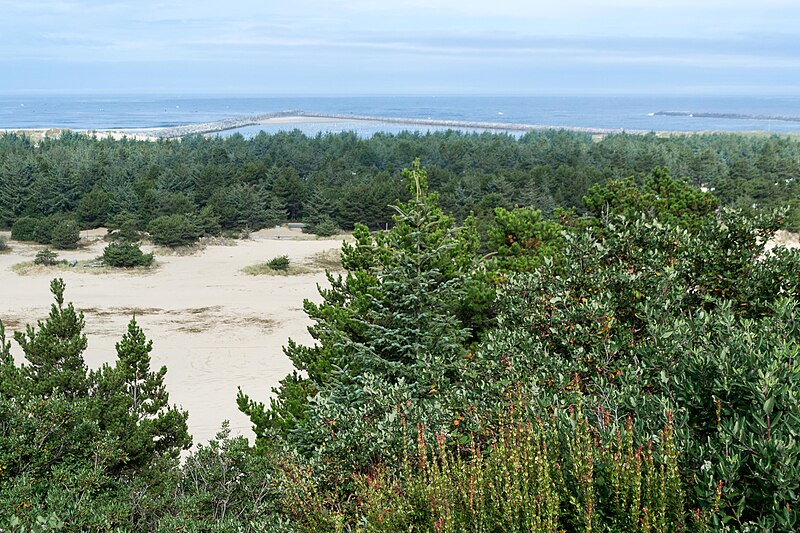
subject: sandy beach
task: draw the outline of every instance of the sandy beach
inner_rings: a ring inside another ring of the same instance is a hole
[[[45,129],[35,128],[9,129],[0,128],[0,134],[14,134],[27,136],[35,142],[46,138],[54,139],[60,137],[63,132],[73,131],[95,137],[99,139],[108,138],[115,140],[127,139],[141,141],[156,141],[164,137],[158,133],[168,128],[158,127],[154,128],[140,128],[124,130],[70,130],[66,128],[49,128]],[[298,116],[271,116],[273,117],[256,120],[254,123],[258,125],[269,125],[280,124],[285,125],[315,123],[322,123],[337,122],[336,118]]]
[[[196,443],[206,441],[217,432],[223,420],[230,419],[232,431],[252,438],[249,420],[238,412],[235,400],[238,386],[258,401],[266,401],[272,388],[293,369],[282,349],[288,338],[307,343],[312,341],[306,329],[310,323],[302,309],[303,299],[319,300],[316,285],[326,283],[325,274],[318,267],[308,274],[289,276],[251,276],[240,272],[242,268],[285,254],[296,264],[311,263],[315,254],[340,248],[341,239],[322,240],[310,239],[296,231],[283,228],[258,232],[250,240],[236,241],[234,246],[214,245],[188,256],[157,255],[158,268],[146,273],[113,272],[96,274],[77,266],[75,270],[42,272],[21,276],[10,269],[15,264],[32,260],[41,246],[10,241],[12,252],[0,254],[0,283],[4,293],[0,303],[0,318],[6,326],[7,334],[47,316],[52,300],[48,285],[53,277],[62,277],[67,285],[66,299],[84,312],[89,345],[84,357],[92,369],[115,359],[115,348],[133,314],[155,347],[151,353],[154,367],[168,366],[166,381],[171,401],[190,411],[189,427]],[[100,256],[105,243],[97,238],[101,232],[82,233],[92,243],[78,250],[59,252],[60,258],[86,260]],[[21,357],[19,346],[12,342],[14,357]]]

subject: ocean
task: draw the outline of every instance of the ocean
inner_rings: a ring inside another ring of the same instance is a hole
[[[540,96],[524,97],[490,96],[481,97],[463,96],[268,97],[211,96],[207,97],[94,95],[88,96],[0,95],[0,129],[47,128],[96,129],[138,129],[182,125],[231,117],[295,110],[311,112],[466,121],[524,123],[545,125],[656,131],[769,131],[777,133],[800,133],[800,121],[655,115],[659,111],[800,117],[800,97],[618,96]],[[377,132],[424,131],[443,129],[427,126],[341,121],[337,122],[309,122],[301,124],[274,124],[242,128],[223,133],[227,135],[237,132],[249,137],[262,130],[270,132],[298,129],[310,135],[327,132],[354,131],[365,137]]]

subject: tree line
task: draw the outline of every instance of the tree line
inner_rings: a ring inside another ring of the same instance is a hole
[[[180,236],[182,242],[202,235],[262,228],[290,220],[351,230],[357,222],[376,230],[393,223],[386,205],[409,199],[398,174],[413,158],[420,157],[428,170],[431,189],[438,192],[441,206],[460,222],[471,214],[490,218],[495,207],[533,206],[549,217],[558,206],[584,212],[582,198],[591,186],[611,178],[644,177],[655,168],[662,168],[712,192],[722,205],[754,210],[788,207],[788,227],[800,228],[799,184],[800,144],[788,137],[717,134],[660,137],[656,135],[612,135],[601,138],[564,131],[532,132],[519,137],[504,134],[447,132],[380,134],[364,140],[352,132],[311,137],[296,131],[269,135],[262,133],[248,140],[238,134],[227,138],[201,136],[158,142],[98,139],[72,133],[35,143],[20,135],[0,135],[0,227],[11,228],[19,222],[19,237],[47,242],[54,230],[76,224],[81,228],[118,227],[122,220],[133,221],[138,230]]]

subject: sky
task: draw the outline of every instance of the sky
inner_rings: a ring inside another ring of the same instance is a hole
[[[115,93],[305,95],[439,94],[492,95],[615,94],[796,95],[800,89],[800,0],[447,0],[169,0],[0,0],[0,93]]]

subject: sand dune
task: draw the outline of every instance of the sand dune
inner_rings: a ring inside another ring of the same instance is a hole
[[[293,239],[299,232],[284,229],[257,233],[250,240],[238,241],[235,246],[210,246],[191,256],[157,255],[158,268],[146,274],[117,273],[97,274],[77,270],[37,273],[20,277],[9,269],[13,264],[32,260],[40,246],[12,242],[13,252],[0,255],[0,284],[3,288],[3,297],[0,301],[0,317],[9,329],[23,329],[25,325],[47,316],[52,300],[48,284],[53,277],[62,277],[67,285],[67,299],[84,312],[89,345],[84,357],[92,369],[115,359],[114,345],[121,338],[133,313],[148,337],[154,341],[153,366],[168,365],[167,384],[172,401],[190,411],[189,426],[196,442],[204,442],[214,435],[224,419],[229,419],[234,432],[252,437],[249,420],[238,412],[235,401],[238,386],[258,400],[266,400],[271,390],[293,367],[281,349],[289,337],[304,343],[312,341],[305,328],[310,324],[302,309],[303,298],[318,299],[316,284],[326,282],[323,272],[292,276],[249,276],[240,272],[240,268],[286,254],[295,262],[309,261],[316,253],[339,248],[340,240]],[[97,239],[89,247],[59,254],[62,258],[84,260],[100,255],[105,244]],[[14,344],[12,349],[19,358],[20,348]]]

